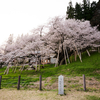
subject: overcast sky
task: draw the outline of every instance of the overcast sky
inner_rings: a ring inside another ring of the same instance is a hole
[[[48,20],[49,18],[60,15],[61,16],[67,15],[66,14],[66,12],[68,4],[70,0],[0,0],[0,46],[6,39],[7,41],[7,39],[10,34],[14,34],[14,36],[18,36],[18,34],[22,34],[23,32],[23,34],[30,33],[30,30],[39,25],[45,24]],[[77,3],[81,2],[82,4],[82,0],[71,0],[74,6],[75,2],[79,2]],[[92,1],[96,1],[96,2],[99,0],[90,0],[92,3]]]

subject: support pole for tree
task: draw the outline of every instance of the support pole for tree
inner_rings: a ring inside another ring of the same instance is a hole
[[[36,61],[36,66],[34,67],[36,67],[35,71],[37,71],[37,58]]]
[[[65,50],[63,46],[64,51],[64,55],[66,66],[67,64],[65,52]]]
[[[60,45],[60,41],[59,44],[59,48],[57,57],[55,67],[57,67],[58,66],[59,56]]]
[[[77,61],[77,52],[75,51],[74,53],[75,57],[75,61]]]
[[[0,88],[1,90],[1,86],[2,76],[0,76]]]
[[[19,76],[18,79],[18,84],[17,88],[19,91],[20,87],[20,80],[21,76]]]
[[[40,70],[40,57],[39,60],[39,66],[38,70]]]
[[[72,64],[72,53],[70,57],[70,61]]]
[[[66,47],[66,51],[68,62],[70,63],[69,57],[68,54],[67,49]]]
[[[100,53],[100,47],[98,47],[98,53]]]
[[[6,74],[10,73],[9,72],[9,64],[7,68],[7,73]]]
[[[90,57],[90,54],[88,50],[86,49],[87,52]]]
[[[77,48],[75,44],[74,45],[76,50],[80,60],[82,63],[82,61]]]
[[[40,85],[39,90],[42,90],[42,76],[41,74],[39,78],[40,82]]]
[[[80,51],[80,57],[82,60],[82,55]]]
[[[85,92],[86,90],[86,86],[85,75],[83,73],[83,88]]]
[[[15,69],[14,68],[14,73],[16,73],[17,66],[18,66],[16,58],[14,61],[14,65]]]
[[[7,71],[7,67],[6,70],[4,72],[5,75]],[[7,66],[8,67],[8,66]]]
[[[8,65],[4,73],[4,74],[8,74],[9,72],[9,68],[11,67],[9,63]]]
[[[43,68],[44,66],[44,61],[45,63],[44,59],[45,60],[43,56]],[[44,46],[43,48],[43,54],[44,52]],[[43,55],[45,56],[44,53]]]
[[[59,66],[58,65],[59,57],[59,49],[58,51],[58,55],[56,61],[55,67]]]

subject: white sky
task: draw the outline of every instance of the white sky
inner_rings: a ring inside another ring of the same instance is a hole
[[[70,0],[0,0],[0,45],[5,42],[4,41],[8,38],[10,34],[14,34],[14,36],[18,36],[18,34],[22,34],[23,32],[23,34],[30,33],[30,30],[39,25],[41,25],[47,22],[49,18],[60,15],[61,16],[67,15],[66,14],[66,12],[68,4]],[[82,4],[82,0],[71,0],[73,4],[74,5],[77,1],[78,3],[81,2]],[[96,1],[96,2],[99,0],[90,0],[92,3],[92,1]]]

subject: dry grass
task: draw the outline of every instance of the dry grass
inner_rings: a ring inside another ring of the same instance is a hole
[[[70,88],[72,91],[74,89],[75,90],[79,88],[79,89],[82,88],[83,88],[83,81],[82,77],[76,76],[78,77],[64,77],[64,89],[67,90]],[[58,88],[58,78],[53,78],[50,77],[46,78],[46,79],[42,81],[42,88],[48,90],[57,90]],[[91,90],[95,90],[99,92],[100,92],[100,82],[96,79],[92,77],[93,78],[87,77],[86,78],[86,87],[90,89],[90,90],[93,89]],[[35,82],[32,82],[35,84],[33,85],[32,86],[30,84],[29,88],[31,86],[31,88],[34,87],[32,88],[37,88],[35,87],[39,88],[39,81]]]
[[[64,85],[65,93],[69,91],[71,91],[75,90],[80,91],[81,90],[82,92],[83,88],[83,81],[82,77],[76,76],[78,77],[64,77]],[[48,77],[46,78],[44,78],[46,79],[42,81],[42,86],[43,90],[50,90],[48,91],[56,90],[57,92],[58,86],[58,78],[54,78]],[[93,91],[100,92],[100,83],[96,78],[90,77],[86,77],[86,87],[88,91]],[[35,82],[30,82],[30,84],[26,86],[28,90],[29,89],[39,89],[39,81]],[[23,88],[21,85],[21,89],[24,89],[26,88]]]
[[[35,90],[37,91],[33,90],[16,90],[12,89],[14,90],[8,89],[1,89],[0,92],[0,100],[67,100],[65,99],[70,100],[86,100],[85,97],[85,96],[90,95],[91,96],[96,95],[94,96],[100,97],[100,94],[99,93],[89,92],[78,91],[74,92],[76,91],[72,92],[68,92],[66,95],[62,96],[58,95],[57,92],[53,91],[43,91]]]
[[[64,88],[66,95],[62,96],[58,95],[58,80],[54,78],[53,80],[51,77],[49,77],[42,81],[43,91],[40,91],[36,89],[35,90],[36,86],[39,90],[39,80],[38,82],[34,82],[33,81],[34,85],[30,85],[28,86],[32,89],[30,90],[22,90],[22,87],[21,90],[17,90],[13,88],[14,89],[1,89],[0,92],[0,100],[67,100],[65,99],[70,100],[87,100],[86,97],[87,95],[92,96],[96,95],[94,96],[100,97],[100,82],[98,81],[94,78],[87,77],[86,80],[87,92],[85,92],[82,90],[83,86],[83,81],[82,77],[78,77],[79,76],[75,77],[68,77],[70,78],[66,77],[64,79]],[[49,91],[46,90],[51,90]]]

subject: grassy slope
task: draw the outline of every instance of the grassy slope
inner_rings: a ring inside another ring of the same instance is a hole
[[[66,66],[67,65],[62,65],[55,68],[54,65],[47,65],[47,66],[46,68],[41,70],[42,71],[37,73],[39,74],[41,74],[45,77],[54,76],[62,75],[60,74],[67,76],[82,76],[82,74],[85,74],[87,76],[96,76],[96,77],[100,76],[100,54],[98,53],[92,53],[90,57],[86,54],[88,53],[84,53],[82,56],[83,62],[81,63],[78,58],[77,62],[72,62],[74,63],[69,64]]]
[[[5,68],[1,68],[0,71],[0,76],[1,74],[3,79],[2,83],[3,83],[2,87],[7,87],[7,84],[9,88],[10,84],[17,84],[19,74],[20,76],[21,74],[21,79],[22,81],[21,81],[23,85],[24,87],[24,85],[29,83],[30,82],[35,82],[39,80],[39,75],[43,74],[42,75],[42,77],[57,77],[62,74],[63,75],[67,77],[82,76],[84,73],[86,76],[98,78],[100,81],[100,53],[92,53],[90,57],[86,54],[88,53],[84,53],[83,55],[82,53],[82,58],[83,62],[81,63],[79,60],[79,58],[77,58],[77,62],[72,62],[74,63],[69,64],[66,66],[67,65],[63,65],[56,67],[55,68],[53,64],[47,65],[45,65],[45,68],[41,69],[42,70],[36,72],[33,70],[29,70],[25,71],[27,70],[22,71],[22,73],[20,73],[18,69],[17,69],[16,73],[13,73],[11,68],[10,71],[8,75],[3,75]],[[13,87],[17,87],[16,85]],[[23,80],[25,82],[22,82]]]
[[[23,77],[37,75],[35,76],[39,76],[41,73],[43,76],[44,77],[57,76],[61,74],[64,75],[75,76],[79,76],[83,74],[87,75],[88,76],[100,76],[100,71],[99,73],[100,69],[100,53],[92,53],[90,57],[89,57],[86,53],[82,54],[82,60],[83,62],[81,63],[78,58],[77,56],[77,60],[76,62],[72,62],[72,63],[67,65],[66,67],[66,65],[62,65],[57,67],[53,67],[55,66],[51,64],[49,65],[45,65],[45,68],[41,69],[41,71],[36,72],[33,70],[26,71],[24,70],[21,74],[18,69],[15,74],[14,72],[13,74],[12,69],[10,69],[10,71],[8,75],[3,75],[5,68],[1,68],[0,71],[0,75],[7,76],[15,76],[15,77],[19,75],[22,75]]]

